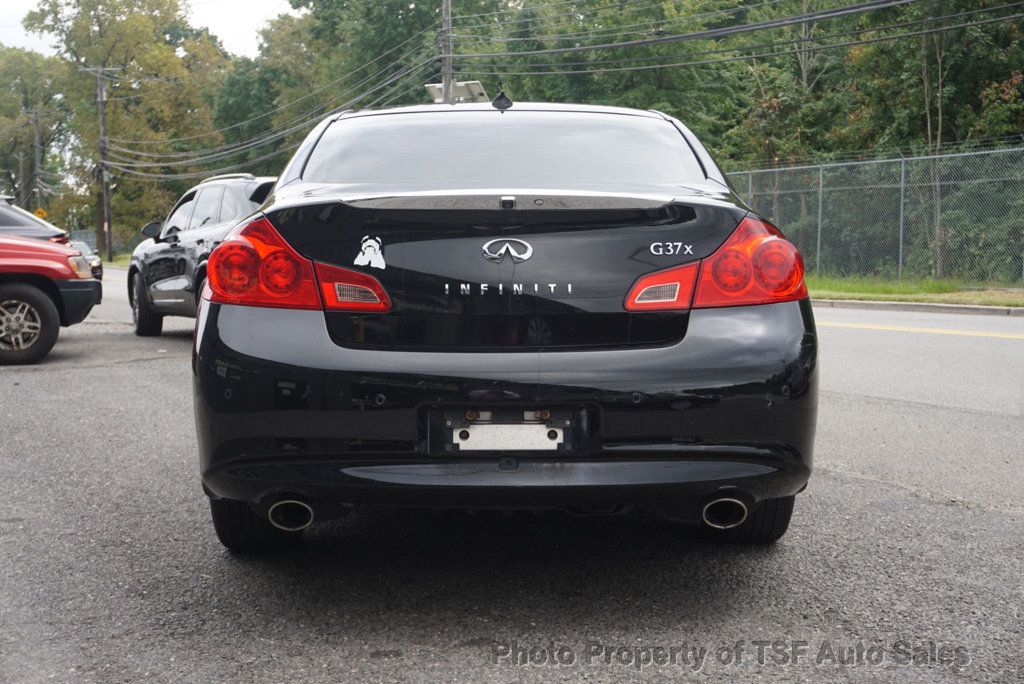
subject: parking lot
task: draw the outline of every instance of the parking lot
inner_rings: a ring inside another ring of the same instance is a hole
[[[360,510],[340,522],[315,526],[298,552],[255,558],[230,556],[215,538],[198,478],[189,366],[192,320],[169,318],[159,339],[133,336],[122,270],[111,268],[105,283],[105,301],[84,324],[64,330],[50,357],[37,367],[0,368],[0,577],[0,680],[170,681],[277,680],[456,681],[678,679],[855,679],[1022,681],[1024,510],[1024,318],[820,308],[816,311],[821,341],[821,389],[816,469],[786,537],[770,548],[710,545],[667,521],[643,512],[612,518],[577,518],[561,515],[434,514],[418,511]]]

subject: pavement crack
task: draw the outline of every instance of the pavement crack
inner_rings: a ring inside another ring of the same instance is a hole
[[[1010,413],[985,410],[906,399],[886,397],[881,396],[821,389],[820,396],[834,396],[862,400],[869,400],[884,404],[909,405],[926,408],[948,410],[975,415],[1016,418],[1024,417],[1024,413],[1018,412]]]
[[[1004,515],[1009,512],[1019,515],[1024,515],[1024,507],[1011,504],[1004,505],[999,507],[987,505],[981,502],[964,499],[951,492],[935,491],[919,489],[889,477],[879,477],[860,472],[832,466],[828,467],[815,466],[811,482],[815,476],[830,475],[873,483],[878,485],[895,487],[906,492],[915,498],[920,499],[932,504],[944,506],[955,506],[966,509],[997,513]]]
[[[72,370],[111,368],[130,363],[145,363],[153,361],[162,361],[171,359],[179,361],[188,360],[188,356],[162,354],[157,356],[118,360],[116,363],[98,364],[77,364],[70,366],[64,365],[48,367],[44,365],[30,366],[14,366],[0,367],[0,374],[10,374],[16,377],[15,372],[41,373],[52,372],[65,372]]]

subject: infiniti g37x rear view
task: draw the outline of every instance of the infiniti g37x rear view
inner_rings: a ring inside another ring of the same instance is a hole
[[[210,255],[194,350],[195,404],[203,481],[218,536],[229,549],[250,550],[291,543],[312,523],[337,517],[356,504],[439,507],[557,509],[596,513],[652,506],[719,539],[768,543],[782,536],[810,475],[817,405],[816,336],[799,253],[780,231],[744,206],[700,142],[678,121],[658,113],[612,108],[517,103],[504,113],[485,105],[429,106],[341,114],[326,119],[305,139],[260,210],[237,226]]]

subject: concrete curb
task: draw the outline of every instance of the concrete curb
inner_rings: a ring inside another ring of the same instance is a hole
[[[840,308],[863,309],[936,313],[1024,317],[1024,307],[1013,307],[914,302],[890,301],[846,300],[812,299],[813,306],[819,308]]]

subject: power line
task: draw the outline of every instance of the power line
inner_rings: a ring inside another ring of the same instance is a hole
[[[629,9],[634,11],[659,9],[665,5],[664,0],[625,0],[622,5],[611,8],[604,6],[592,8],[584,8],[579,12],[568,15],[579,20],[587,18],[595,18],[601,15],[604,10],[613,9],[620,13]],[[551,20],[551,15],[537,13],[533,16],[523,17],[515,19],[497,17],[482,23],[470,24],[458,23],[459,30],[465,30],[479,28],[490,28],[521,24],[525,25],[511,30],[522,31],[531,29],[533,24]],[[522,14],[532,10],[543,9],[547,6],[528,5],[521,8],[511,9],[505,11]],[[456,21],[462,17],[455,17]]]
[[[378,106],[387,106],[391,103],[403,97],[414,90],[423,88],[423,84],[422,79],[427,76],[425,70],[432,67],[432,63],[427,63],[417,71],[409,74],[403,81],[396,84],[389,91],[384,93],[374,100],[362,106],[361,109],[369,109]]]
[[[540,54],[558,54],[607,49],[617,49],[710,39],[754,31],[779,28],[800,23],[830,19],[900,6],[916,0],[871,0],[870,2],[819,11],[783,18],[732,26],[704,30],[696,32],[628,41],[592,45],[530,50],[511,52],[477,53],[471,56],[475,58],[521,56]],[[467,55],[453,55],[457,57]]]
[[[596,18],[605,10],[613,11],[619,15],[628,10],[635,12],[643,10],[655,10],[665,7],[665,0],[622,0],[616,5],[591,8],[581,8],[581,12],[575,15],[579,20]],[[460,30],[475,28],[485,28],[502,27],[515,24],[526,24],[521,28],[511,29],[517,31],[532,29],[531,24],[550,21],[551,16],[539,15],[529,17],[524,17],[516,19],[496,18],[488,22],[475,24],[459,24]],[[775,0],[751,5],[742,5],[728,9],[712,10],[685,18],[709,16],[714,16],[722,14],[733,14],[740,11],[754,9],[769,4],[773,4],[782,0]],[[538,9],[544,9],[548,5],[529,5],[521,8],[511,9],[503,11],[524,13],[529,10]],[[582,14],[582,12],[591,12],[591,14]]]
[[[977,14],[999,11],[1024,5],[1024,0],[997,6],[952,13],[947,15],[926,18],[886,25],[865,27],[846,31],[812,36],[797,37],[789,39],[751,45],[723,47],[690,53],[689,57],[745,50],[771,49],[783,45],[825,40],[867,33],[908,27],[923,24],[960,18]],[[547,67],[558,69],[570,66],[585,66],[599,64],[624,64],[632,62],[650,62],[660,60],[671,59],[672,55],[650,55],[642,56],[568,62],[530,63],[509,63],[487,64],[491,68],[511,67],[516,68],[536,68]],[[464,55],[463,60],[472,60],[474,55]],[[520,72],[506,72],[510,75],[518,75]],[[654,65],[658,69],[664,65]]]
[[[194,165],[216,161],[237,155],[246,150],[262,147],[306,127],[310,124],[322,118],[326,114],[322,113],[304,120],[279,132],[226,152],[203,155],[179,160],[159,162],[155,161],[149,162],[119,161],[118,169],[124,167],[137,168],[160,168],[170,166],[179,166]],[[371,90],[361,94],[337,107],[332,111],[336,112],[346,109],[353,103],[364,96],[390,84],[410,72],[435,60],[437,58],[429,58],[414,66],[403,69]]]
[[[711,11],[676,17],[668,17],[619,26],[614,28],[610,27],[570,33],[535,36],[514,36],[510,37],[455,33],[454,38],[471,38],[482,39],[473,44],[520,42],[557,40],[598,37],[610,35],[636,35],[649,34],[649,31],[624,31],[623,29],[660,25],[680,21],[691,22],[697,20],[711,17],[736,14],[741,12],[777,4],[785,0],[767,0],[753,5],[740,5],[732,8]],[[531,22],[546,21],[547,17],[535,17]],[[659,7],[664,3],[657,3],[652,7]]]
[[[318,105],[316,108],[298,115],[287,121],[244,141],[198,151],[200,154],[228,156],[282,138],[313,121],[323,117],[327,105]],[[144,164],[136,157],[143,157],[153,159],[164,159],[168,158],[196,160],[197,151],[155,153],[132,150],[113,145],[111,149],[124,153],[118,158],[126,165],[147,165],[154,166],[169,165],[173,163],[159,164],[150,161]],[[389,65],[357,82],[341,93],[338,97],[349,95],[367,83],[375,79],[386,70],[410,56],[410,52]],[[421,64],[437,58],[430,58],[419,62]],[[136,158],[123,156],[129,154]]]
[[[508,72],[459,71],[460,74],[483,75],[557,75],[580,74],[626,71],[636,71],[722,63],[788,55],[804,52],[814,52],[832,49],[849,47],[936,33],[962,28],[985,25],[1024,17],[1024,12],[1012,15],[911,32],[905,32],[900,34],[822,46],[814,46],[797,49],[708,60],[699,60],[667,64],[575,70]]]
[[[199,178],[249,168],[252,164],[270,159],[279,155],[291,153],[302,143],[298,142],[252,159],[225,167],[197,172],[188,172],[168,174],[154,173],[137,171],[132,169],[124,169],[114,166],[120,171],[129,175],[160,180],[181,180]],[[392,92],[385,92],[384,97],[394,93],[394,89],[388,89]],[[422,71],[429,64],[423,64],[418,71]],[[417,81],[416,87],[421,87]],[[398,84],[399,88],[404,84]],[[374,106],[371,102],[369,106]]]
[[[138,168],[165,168],[169,166],[194,166],[201,163],[194,160],[185,160],[177,162],[163,163],[130,164],[120,163],[110,163],[111,167],[130,174],[154,178],[180,178],[195,177],[233,170],[260,161],[270,158],[290,149],[295,149],[297,144],[273,152],[232,166],[204,172],[175,174],[158,174],[134,171]],[[419,71],[424,67],[436,60],[436,58],[430,58],[411,68],[404,69],[385,81],[353,98],[329,114],[333,114],[343,110],[362,99],[376,93],[403,78]],[[305,121],[300,127],[295,127],[293,131],[306,126],[315,120]],[[218,157],[221,159],[236,155],[231,154]],[[215,161],[214,158],[207,161]]]
[[[365,68],[375,63],[421,36],[432,30],[438,25],[434,22],[426,28],[414,34],[407,39],[375,57],[371,60],[353,69],[339,77],[293,100],[281,104],[272,109],[240,122],[218,129],[213,129],[204,133],[163,140],[129,140],[110,137],[110,141],[125,144],[156,145],[168,144],[204,138],[217,133],[222,133],[255,121],[278,112],[299,102],[307,99],[331,86],[341,82]],[[309,110],[306,114],[315,110]],[[254,64],[253,68],[257,68]]]
[[[297,148],[300,143],[296,143],[263,155],[229,166],[197,172],[188,172],[168,174],[145,172],[122,168],[113,163],[111,167],[125,174],[152,179],[173,180],[186,179],[204,177],[240,170],[251,166],[252,164],[270,159],[279,155],[285,154]]]
[[[487,16],[497,15],[520,11],[526,8],[511,8],[471,14],[454,15],[453,19],[457,20]],[[531,5],[529,9],[544,9],[557,6],[584,4],[584,0],[559,0],[554,2],[543,3],[536,5]],[[626,0],[627,2],[631,1],[635,2],[637,0]]]
[[[328,108],[327,104],[320,104],[312,109],[297,115],[279,124],[248,139],[212,148],[208,148],[198,152],[215,153],[251,148],[251,143],[264,142],[273,138],[274,134],[287,130],[285,135],[293,129],[289,128],[298,121],[301,125],[324,115]],[[154,159],[177,158],[194,158],[198,151],[182,151],[155,153],[136,150],[113,145],[110,148],[122,153],[121,158],[130,161],[139,160],[122,156],[128,154],[135,158],[142,157]],[[359,89],[396,65],[413,56],[414,50],[406,53],[393,62],[353,84],[337,95],[332,99],[337,99],[355,92]]]

